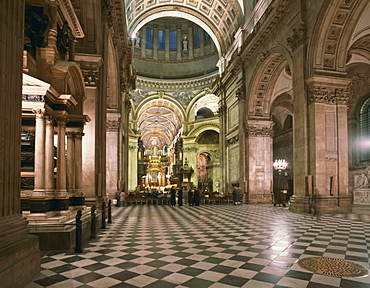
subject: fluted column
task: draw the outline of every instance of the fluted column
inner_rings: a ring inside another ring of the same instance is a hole
[[[45,197],[45,138],[45,118],[44,120],[45,109],[36,109],[32,111],[36,114],[35,137],[34,174],[34,193],[32,194],[32,198],[36,198]]]
[[[56,192],[55,194],[56,198],[64,198],[68,196],[67,193],[66,165],[65,146],[66,124],[66,119],[64,118],[61,118],[57,119],[58,138],[57,155],[57,183]]]
[[[74,166],[75,160],[75,133],[70,131],[66,132],[67,138],[67,145],[66,166],[67,167],[66,174],[66,186],[68,193],[69,197],[72,197],[73,195],[74,190],[75,186],[75,164]]]
[[[46,118],[45,149],[45,189],[46,195],[51,196],[53,196],[54,190],[55,189],[54,184],[54,120],[51,116],[47,116]]]
[[[55,49],[56,48],[57,38],[57,20],[58,14],[57,16],[58,11],[58,7],[56,3],[51,3],[49,6],[50,27],[48,34],[48,43],[47,47]]]
[[[40,254],[37,237],[28,234],[27,223],[20,213],[20,188],[21,136],[22,70],[23,41],[24,25],[24,9],[25,1],[4,0],[0,2],[0,37],[1,41],[0,66],[0,169],[0,241],[1,260],[0,287],[24,287],[40,271]]]

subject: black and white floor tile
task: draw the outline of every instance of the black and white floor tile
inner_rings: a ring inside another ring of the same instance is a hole
[[[210,287],[214,288],[251,287],[256,288],[283,287],[306,288],[353,287],[357,288],[370,287],[370,276],[355,278],[341,278],[321,275],[306,271],[297,264],[298,260],[305,257],[320,256],[331,257],[350,260],[367,268],[369,267],[370,240],[370,223],[366,215],[325,215],[318,217],[290,213],[287,207],[275,207],[271,205],[208,205],[196,207],[173,207],[165,205],[135,205],[122,208],[114,208],[113,223],[100,233],[97,239],[89,243],[79,255],[69,252],[50,252],[42,257],[42,271],[26,288],[54,287],[67,288],[71,287],[118,288],[144,287],[149,288],[193,287],[197,288]]]

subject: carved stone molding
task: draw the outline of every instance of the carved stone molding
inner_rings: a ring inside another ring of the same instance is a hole
[[[349,97],[349,90],[347,89],[338,88],[334,89],[329,89],[325,87],[315,87],[310,91],[309,92],[310,94],[309,99],[311,103],[320,103],[342,105],[346,105],[348,101]]]
[[[184,153],[195,152],[197,152],[198,148],[197,150],[197,147],[191,146],[193,147],[184,147],[183,150]]]
[[[241,85],[237,90],[236,93],[236,97],[239,101],[247,99],[246,98],[246,90],[245,85]]]
[[[249,137],[272,137],[273,135],[273,128],[271,127],[262,127],[250,126],[250,124],[247,128],[247,133]]]
[[[294,28],[291,36],[287,38],[286,39],[288,45],[292,50],[293,51],[297,49],[300,45],[304,44],[306,28],[306,25],[303,23],[301,23],[298,27]]]
[[[106,124],[106,128],[108,132],[117,132],[119,130],[120,126],[120,122],[118,121],[112,120],[108,120]]]
[[[217,112],[220,118],[221,117],[226,116],[227,114],[227,106],[225,102],[226,101],[222,101],[221,103],[220,101],[219,107]]]
[[[237,135],[229,139],[227,139],[227,146],[230,146],[235,144],[239,142],[239,135]]]
[[[338,160],[338,155],[328,154],[326,155],[325,156],[325,161],[330,162],[337,162]]]
[[[98,71],[90,70],[82,70],[82,71],[84,78],[85,86],[96,87],[100,84],[99,83],[100,76]]]

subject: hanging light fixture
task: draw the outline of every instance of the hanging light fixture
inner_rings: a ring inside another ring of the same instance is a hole
[[[276,159],[273,164],[274,169],[279,171],[280,173],[283,169],[284,170],[287,168],[288,164],[285,159]]]

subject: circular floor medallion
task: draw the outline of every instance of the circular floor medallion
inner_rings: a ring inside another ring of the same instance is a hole
[[[298,264],[299,266],[307,270],[315,273],[320,274],[337,277],[360,277],[365,276],[369,274],[369,270],[362,266],[358,264],[351,261],[342,259],[326,257],[309,257],[298,260]]]

